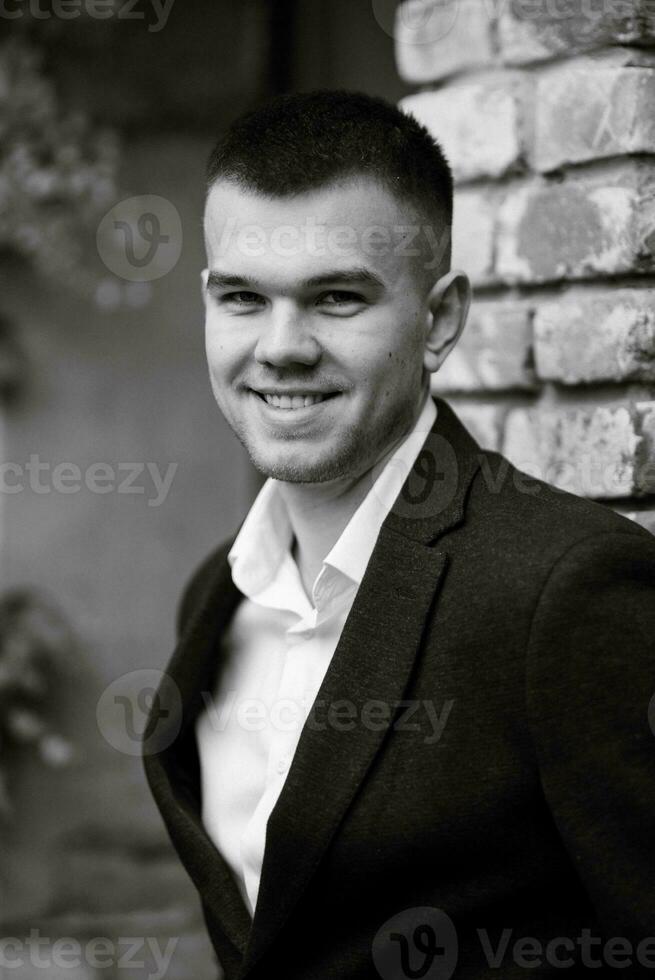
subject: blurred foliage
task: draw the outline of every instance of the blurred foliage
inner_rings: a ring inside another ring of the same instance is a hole
[[[72,635],[62,616],[45,601],[29,590],[20,589],[0,597],[0,814],[8,814],[10,810],[8,782],[12,764],[22,750],[31,748],[42,761],[51,765],[65,765],[72,757],[72,747],[63,737],[51,731],[47,722],[48,702],[52,698],[57,665],[64,658],[69,659],[73,646]]]
[[[54,85],[43,72],[42,55],[28,40],[17,36],[0,47],[0,250],[9,250],[28,258],[38,270],[61,279],[84,294],[94,293],[100,271],[89,257],[95,253],[94,233],[99,219],[117,198],[116,174],[118,163],[118,143],[110,132],[95,131],[83,114],[67,112],[59,103]]]

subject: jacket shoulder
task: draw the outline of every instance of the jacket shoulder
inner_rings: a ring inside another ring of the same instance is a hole
[[[480,465],[472,486],[469,504],[473,513],[486,519],[497,534],[517,536],[530,551],[543,545],[550,552],[561,553],[584,538],[621,532],[653,542],[653,535],[630,519],[616,512],[608,505],[556,487],[519,469],[499,452],[480,452]]]

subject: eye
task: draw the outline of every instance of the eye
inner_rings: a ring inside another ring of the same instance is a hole
[[[264,300],[262,296],[254,292],[242,290],[226,294],[221,297],[221,302],[240,307],[259,305],[263,304]]]
[[[351,291],[339,290],[332,290],[321,295],[318,300],[318,304],[324,307],[331,308],[336,312],[347,313],[355,312],[357,309],[366,304],[365,298],[361,295]]]

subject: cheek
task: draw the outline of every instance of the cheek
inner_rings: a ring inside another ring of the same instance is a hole
[[[413,375],[422,365],[424,349],[424,333],[423,322],[420,316],[414,315],[405,325],[394,356],[399,370],[404,373]]]
[[[222,325],[212,317],[208,317],[205,324],[205,349],[208,362],[210,366],[215,372],[228,373],[242,362],[247,355],[247,345],[243,334]]]
[[[368,391],[369,410],[374,413],[378,410],[384,411],[389,404],[397,397],[399,392],[407,388],[404,379],[406,368],[404,364],[404,355],[390,344],[386,344],[376,350],[362,370],[362,382]]]
[[[210,372],[214,377],[219,376],[225,371],[226,365],[223,351],[215,338],[206,338],[205,348],[207,361]]]
[[[215,317],[208,311],[205,316],[204,329],[204,335],[205,349],[208,354],[219,349],[219,333],[218,326],[215,321]]]
[[[205,348],[208,354],[218,356],[224,351],[224,343],[217,331],[210,328],[205,330]]]
[[[415,322],[402,328],[396,327],[387,333],[380,344],[372,355],[373,359],[370,363],[372,373],[384,379],[392,378],[398,381],[402,378],[414,376],[422,363],[423,347],[421,330]]]

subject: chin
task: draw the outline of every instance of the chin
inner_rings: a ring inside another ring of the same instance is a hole
[[[265,476],[283,482],[298,484],[307,484],[322,483],[347,477],[351,470],[343,459],[327,458],[309,461],[305,458],[284,458],[280,456],[274,459],[264,457],[250,451],[250,459],[257,470]]]

